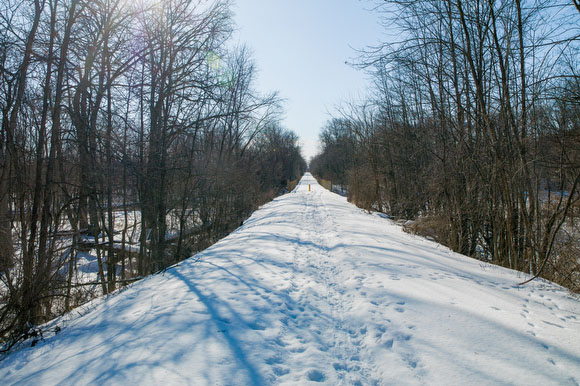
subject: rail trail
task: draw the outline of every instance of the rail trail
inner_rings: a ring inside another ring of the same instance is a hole
[[[542,280],[520,287],[521,273],[490,265],[456,254],[441,245],[406,233],[388,219],[362,211],[322,187],[307,173],[294,190],[262,207],[236,231],[208,249],[158,275],[148,277],[104,299],[97,300],[46,326],[50,330],[59,327],[59,334],[49,334],[34,347],[23,346],[0,362],[0,377],[4,384],[83,384],[296,385],[313,384],[344,385],[560,384],[580,384],[580,303],[563,288]]]

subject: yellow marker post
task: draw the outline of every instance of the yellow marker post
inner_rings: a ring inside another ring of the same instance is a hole
[[[311,185],[309,183],[309,193],[311,190]]]

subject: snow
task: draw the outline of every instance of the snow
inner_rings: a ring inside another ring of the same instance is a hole
[[[262,207],[235,232],[210,248],[160,274],[145,279],[105,299],[99,299],[52,323],[63,328],[34,347],[24,346],[0,362],[2,384],[82,385],[86,384],[193,385],[291,385],[316,384],[339,385],[457,385],[461,384],[578,385],[580,381],[580,302],[560,286],[541,280],[522,287],[516,284],[525,278],[520,273],[469,259],[435,243],[403,232],[400,226],[377,214],[368,214],[346,202],[345,198],[322,189],[308,173],[294,191]]]

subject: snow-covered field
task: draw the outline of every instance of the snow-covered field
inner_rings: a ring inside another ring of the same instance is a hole
[[[209,249],[159,275],[147,278],[108,298],[95,301],[56,322],[63,330],[32,348],[26,346],[0,362],[0,384],[60,385],[105,384],[130,385],[297,385],[322,383],[330,385],[463,385],[467,384],[572,385],[580,384],[580,302],[552,283],[537,281],[520,288],[516,284],[524,278],[513,271],[488,265],[452,252],[437,244],[405,233],[388,219],[362,212],[341,197],[322,189],[308,173],[294,192],[280,197],[258,210],[241,228]]]

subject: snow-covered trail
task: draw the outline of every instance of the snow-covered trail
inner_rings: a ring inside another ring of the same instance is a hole
[[[398,226],[376,214],[368,214],[347,203],[345,199],[322,189],[308,173],[295,190],[262,207],[238,230],[214,246],[162,274],[150,277],[108,298],[97,301],[59,321],[63,331],[32,348],[24,348],[0,362],[1,384],[244,385],[297,385],[323,383],[329,385],[461,385],[465,384],[578,385],[580,381],[580,303],[555,284],[539,281],[522,288],[515,284],[522,279],[516,272],[492,266],[458,255],[435,243],[404,233]]]

